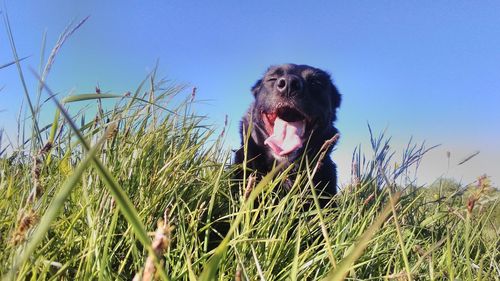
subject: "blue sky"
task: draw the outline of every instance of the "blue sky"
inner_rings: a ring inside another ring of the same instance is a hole
[[[252,98],[249,88],[269,65],[289,62],[309,64],[329,71],[343,96],[337,125],[343,135],[333,156],[339,167],[341,182],[349,182],[350,157],[355,146],[361,142],[368,149],[367,121],[378,131],[385,129],[392,138],[394,148],[400,150],[409,139],[442,146],[430,152],[420,167],[419,184],[428,183],[440,176],[452,176],[467,184],[485,172],[496,182],[500,182],[500,67],[500,1],[332,1],[206,1],[199,3],[192,1],[44,1],[6,0],[1,10],[7,10],[20,56],[31,55],[22,65],[29,76],[29,67],[38,69],[43,31],[47,31],[47,48],[51,49],[60,33],[70,21],[90,16],[89,20],[65,45],[58,56],[48,81],[53,89],[63,94],[73,90],[77,93],[90,93],[98,82],[103,91],[119,93],[134,89],[159,59],[161,74],[174,81],[198,87],[198,99],[209,101],[197,107],[198,112],[210,116],[210,123],[222,125],[226,113],[231,124],[227,147],[238,146],[238,122]],[[11,136],[15,131],[15,121],[23,96],[15,67],[0,69],[0,124]],[[13,60],[2,20],[0,31],[0,65]],[[457,166],[458,162],[476,150],[481,153],[463,165]],[[28,83],[34,94],[35,79],[30,77]],[[451,164],[448,170],[446,151],[451,151]]]

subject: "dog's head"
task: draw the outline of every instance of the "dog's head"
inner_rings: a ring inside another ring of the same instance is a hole
[[[253,119],[263,127],[267,138],[264,143],[270,148],[274,157],[278,159],[283,157],[296,158],[298,152],[306,143],[312,132],[319,134],[325,130],[331,130],[336,119],[336,109],[340,106],[341,96],[332,82],[328,73],[322,70],[306,65],[284,64],[286,65],[273,66],[269,68],[262,79],[258,80],[252,89],[255,99],[253,111]]]

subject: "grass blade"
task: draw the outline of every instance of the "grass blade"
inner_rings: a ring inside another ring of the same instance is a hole
[[[22,58],[17,61],[16,60],[8,63],[6,63],[2,65],[0,65],[0,69],[1,69],[5,68],[14,64],[16,64],[21,61],[25,60],[27,58],[31,56],[27,56]]]
[[[386,220],[387,216],[392,212],[392,205],[397,203],[401,194],[397,193],[391,201],[387,204],[383,210],[378,216],[372,225],[361,235],[357,241],[353,246],[349,254],[338,264],[337,268],[327,275],[323,280],[326,281],[339,281],[344,280],[351,268],[355,261],[360,257],[372,238],[378,230]]]
[[[69,96],[63,99],[62,102],[64,104],[76,102],[89,100],[100,99],[119,98],[121,98],[124,96],[113,94],[78,94],[80,95],[75,95]]]
[[[228,232],[223,240],[220,244],[215,250],[213,255],[208,261],[199,277],[199,281],[207,281],[215,279],[215,275],[218,269],[220,261],[225,253],[226,253],[229,242],[234,232],[243,218],[246,213],[251,207],[256,198],[267,185],[273,178],[276,173],[282,168],[282,165],[278,165],[261,180],[252,191],[247,199],[241,207]]]
[[[44,215],[42,217],[30,240],[21,254],[17,256],[13,265],[7,277],[8,280],[13,280],[16,272],[28,259],[34,252],[40,243],[41,243],[50,227],[53,220],[55,219],[67,198],[80,180],[83,173],[89,166],[95,155],[106,138],[105,134],[93,147],[89,149],[86,156],[74,171],[72,175],[65,181],[57,195],[55,196]]]
[[[105,183],[113,197],[115,198],[116,202],[122,213],[129,223],[131,224],[132,228],[142,244],[148,251],[148,253],[154,257],[154,262],[161,277],[165,280],[170,280],[161,266],[153,250],[150,239],[137,211],[127,195],[120,186],[116,180],[109,171],[96,156],[92,157],[93,163],[99,174]],[[82,145],[86,151],[90,151],[90,147],[85,139],[61,104],[55,99],[52,91],[41,81],[43,87],[49,94],[59,109]],[[33,71],[35,75],[37,74]]]
[[[7,13],[3,14],[4,21],[7,31],[12,52],[14,57],[14,61],[17,67],[20,80],[22,84],[26,100],[28,104],[31,114],[32,125],[33,129],[32,136],[32,140],[37,140],[40,145],[42,142],[39,126],[36,117],[36,111],[28,90],[24,76],[20,63],[20,60],[18,56],[16,47]],[[32,145],[32,149],[35,149],[37,147],[36,142],[33,141]]]

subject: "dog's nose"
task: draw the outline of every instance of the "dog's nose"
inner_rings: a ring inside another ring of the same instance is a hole
[[[277,80],[276,83],[277,90],[281,93],[285,95],[291,96],[295,95],[301,91],[302,89],[302,83],[301,79],[297,76],[293,75],[285,75]]]

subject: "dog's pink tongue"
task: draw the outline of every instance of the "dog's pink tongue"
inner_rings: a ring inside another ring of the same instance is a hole
[[[274,125],[273,135],[266,139],[264,143],[265,145],[269,145],[275,154],[282,156],[286,155],[295,150],[301,148],[303,144],[301,138],[304,132],[305,126],[305,121],[288,122],[283,120],[279,118],[276,118]]]

